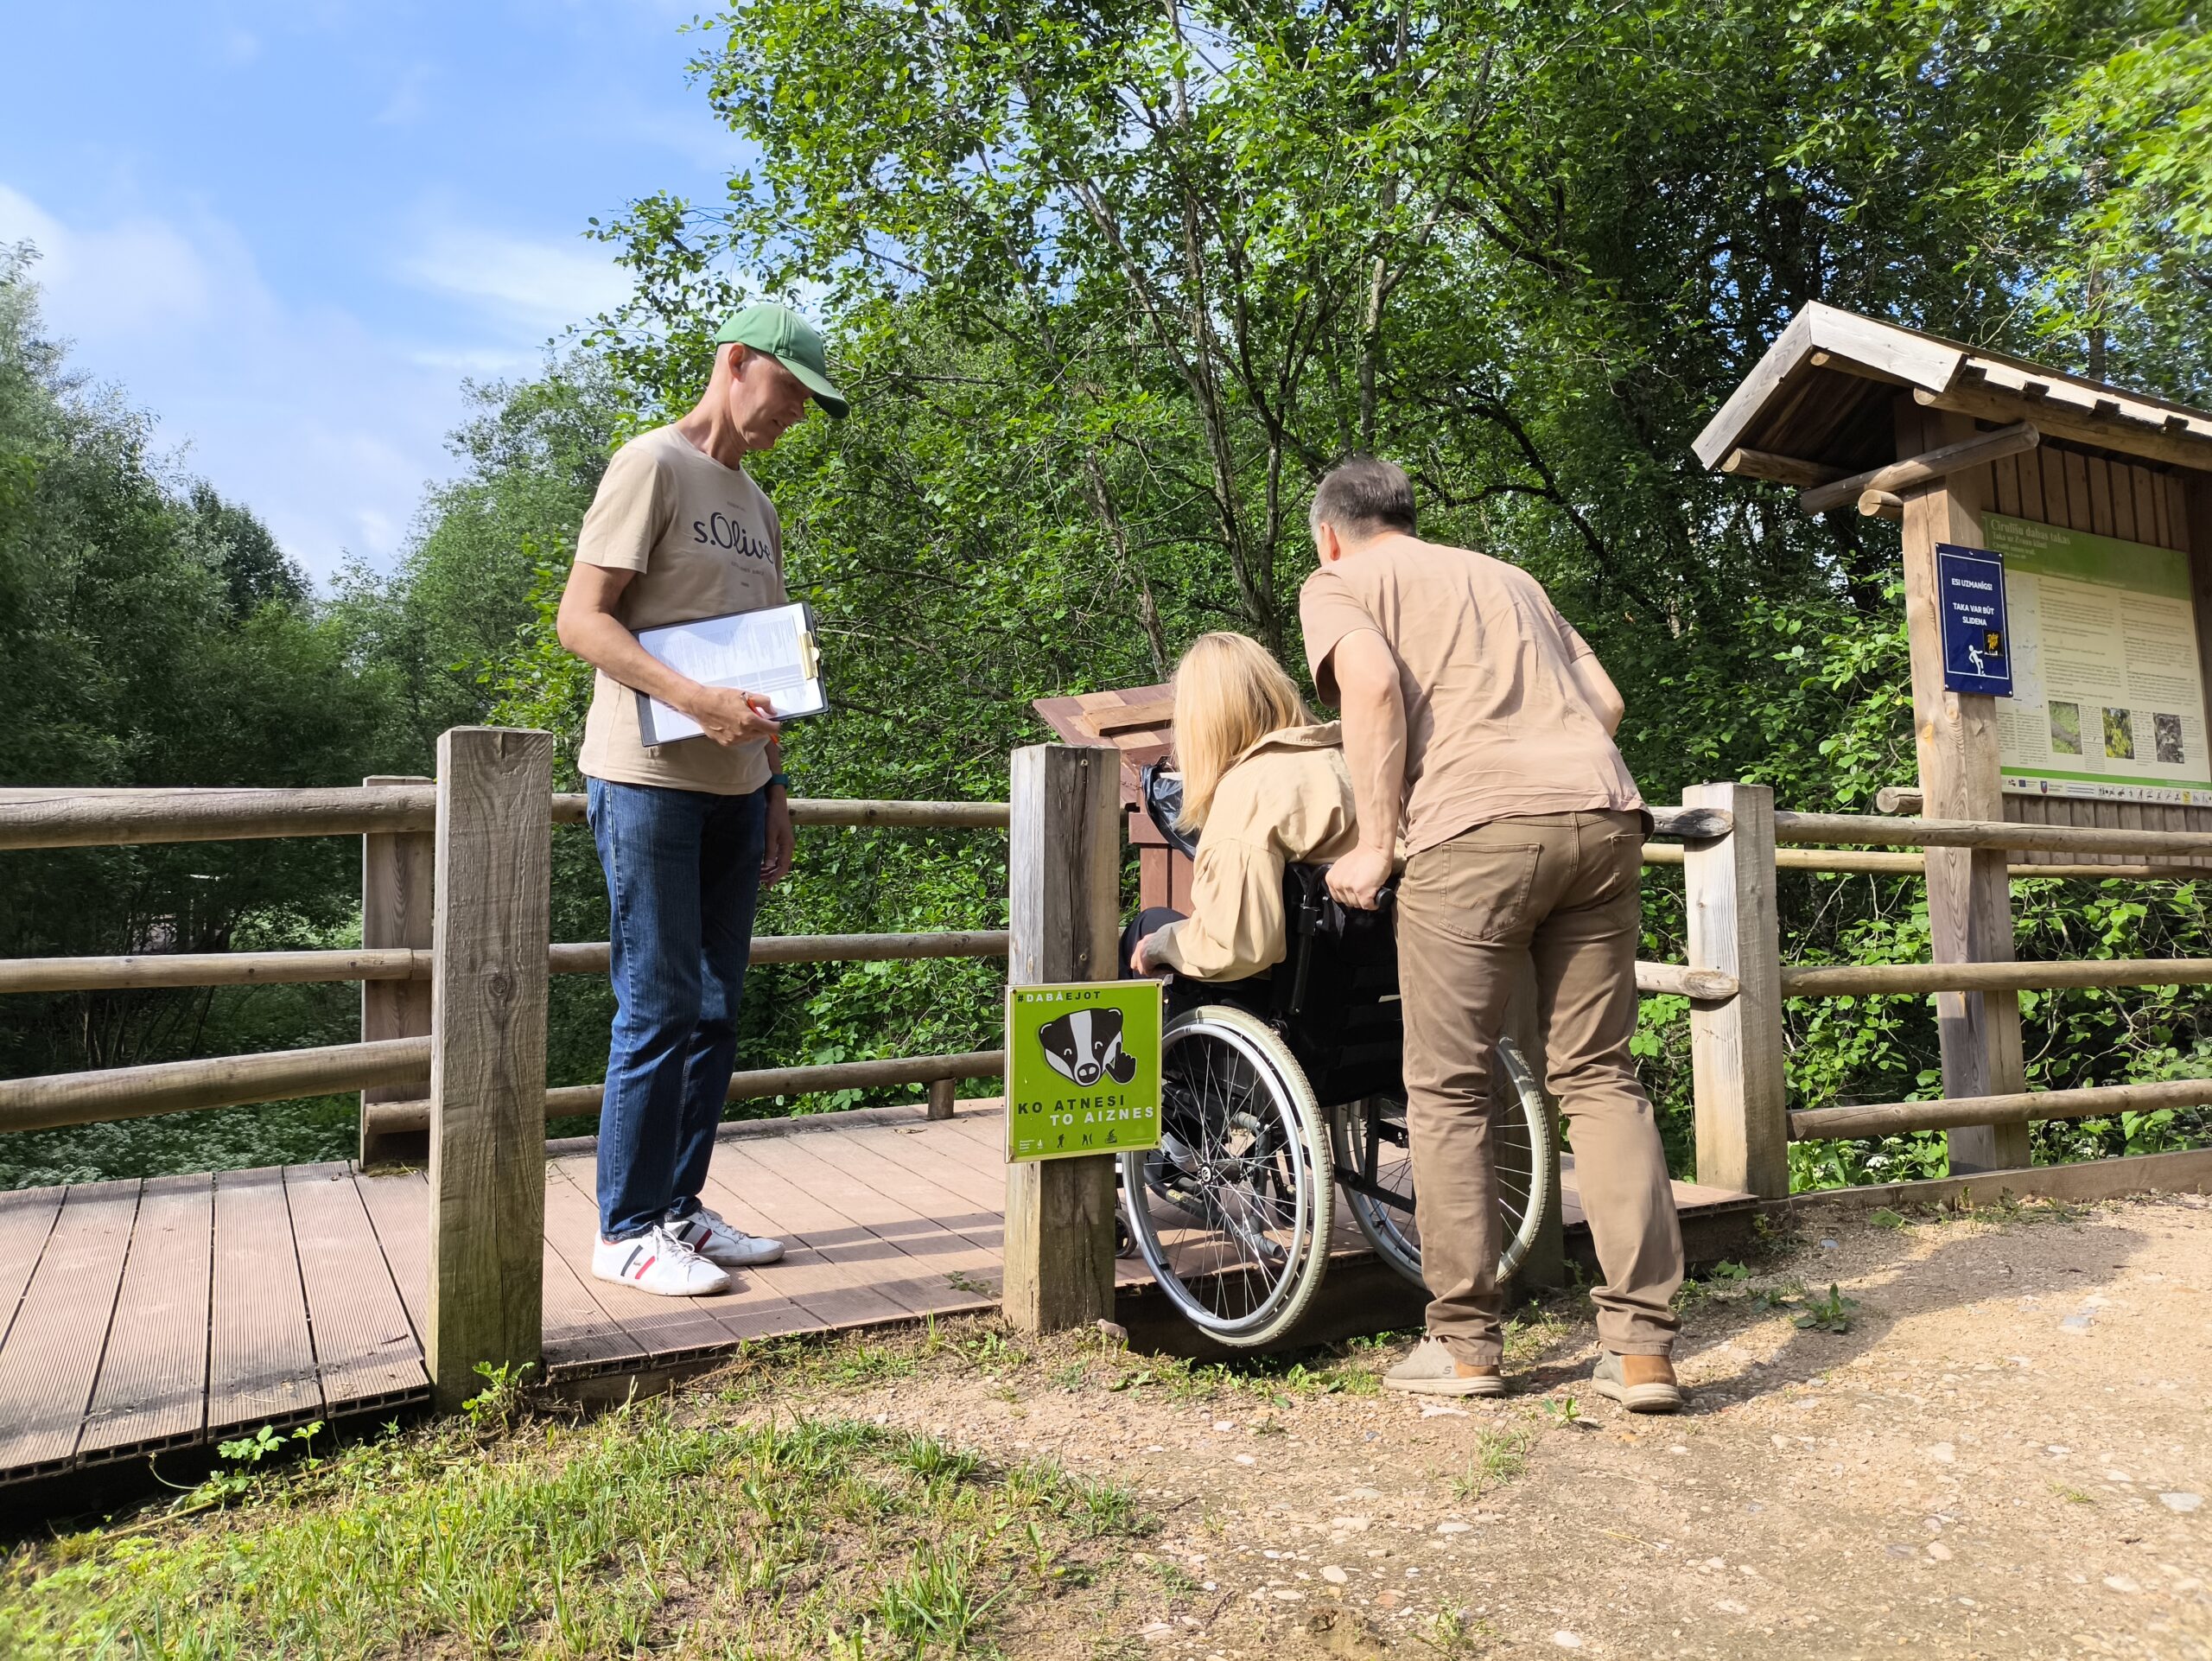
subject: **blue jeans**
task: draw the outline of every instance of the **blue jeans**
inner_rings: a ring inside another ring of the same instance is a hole
[[[671,1213],[680,1218],[697,1209],[735,1058],[736,1032],[764,851],[766,790],[735,797],[593,780],[588,780],[588,814],[607,882],[611,910],[611,978],[617,1002],[598,1141],[597,1184],[601,1234],[609,1240],[636,1237]]]

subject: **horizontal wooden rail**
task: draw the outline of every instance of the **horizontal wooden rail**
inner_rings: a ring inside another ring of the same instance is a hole
[[[1979,1125],[2087,1117],[2114,1113],[2212,1104],[2212,1079],[2189,1079],[2152,1083],[1796,1111],[1789,1115],[1791,1140],[1853,1139]]]
[[[1690,840],[1710,840],[1728,835],[1733,826],[1733,815],[1725,809],[1662,805],[1650,805],[1646,808],[1654,823],[1654,834]]]
[[[1009,945],[1006,930],[937,932],[755,937],[749,960],[754,964],[905,960],[1005,957]],[[550,969],[553,974],[606,973],[609,964],[609,945],[601,943],[555,945],[550,951]]]
[[[1776,840],[1783,843],[1845,844],[1997,848],[2053,852],[2163,856],[2172,857],[2212,856],[2212,832],[2159,831],[2128,829],[1776,811]]]
[[[1924,876],[1924,854],[1850,850],[1825,851],[1806,848],[1777,849],[1775,860],[1777,869],[1845,875],[1888,875]],[[2212,880],[2212,867],[2154,863],[2018,863],[2008,865],[2008,874],[2014,881],[2039,879],[2179,881]],[[1644,848],[1643,862],[1648,866],[1679,867],[1684,863],[1685,849],[1669,843],[1648,843]]]
[[[1737,977],[1720,971],[1695,969],[1672,964],[1638,961],[1635,966],[1636,988],[1640,994],[1662,994],[1683,996],[1700,1001],[1718,1001],[1735,997],[1740,990]]]
[[[790,803],[794,825],[804,827],[874,827],[1005,829],[1008,823],[1009,805],[1002,802],[911,801],[877,799],[798,799]],[[584,824],[586,797],[581,793],[556,794],[552,799],[552,822],[559,825]]]
[[[435,823],[435,792],[430,786],[298,789],[179,790],[118,791],[96,794],[61,790],[35,798],[22,792],[0,801],[0,850],[428,830]]]
[[[1947,475],[2037,448],[2041,439],[2037,429],[2028,422],[2018,423],[1883,467],[1800,489],[1799,505],[1804,512],[1816,514],[1857,502],[1865,492],[1891,493],[1928,484]]]
[[[11,790],[0,793],[0,850],[427,831],[435,826],[435,786],[410,786],[282,789]],[[1010,811],[1005,803],[793,799],[791,805],[795,825],[1004,829]],[[584,796],[557,793],[550,799],[550,823],[579,824],[584,820]]]
[[[1004,1072],[1004,1052],[991,1051],[740,1072],[732,1075],[725,1099],[736,1101],[850,1089],[870,1089],[999,1076]],[[428,1127],[429,1103],[419,1100],[369,1104],[366,1110],[372,1130],[379,1135],[422,1130]],[[597,1113],[602,1104],[604,1085],[552,1088],[547,1091],[546,1114],[549,1119]]]
[[[241,1056],[224,1057],[0,1081],[0,1131],[22,1131],[262,1102],[389,1085],[428,1083],[432,1040],[422,1036]]]
[[[427,948],[184,954],[0,960],[0,994],[257,984],[429,980],[434,956]],[[781,964],[1004,957],[1008,946],[1005,930],[937,932],[756,937],[751,945],[753,964]],[[609,945],[603,942],[554,945],[548,956],[550,973],[605,973],[608,965]]]
[[[2113,959],[2055,962],[2004,962],[1815,966],[1783,966],[1780,977],[1784,997],[1915,995],[1946,991],[1997,991],[2129,987],[2212,983],[2212,959]]]
[[[428,980],[433,955],[427,950],[382,950],[250,951],[194,954],[158,954],[0,960],[0,994],[314,983]]]
[[[0,1132],[22,1131],[285,1099],[291,1097],[429,1081],[430,1039],[410,1038],[0,1081]],[[999,1076],[1004,1070],[1004,1052],[990,1051],[742,1072],[733,1074],[726,1096],[731,1100]],[[427,1099],[369,1104],[371,1128],[380,1134],[428,1128]],[[598,1111],[603,1085],[549,1089],[545,1110],[549,1118]]]

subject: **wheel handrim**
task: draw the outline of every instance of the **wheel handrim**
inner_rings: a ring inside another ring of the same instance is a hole
[[[1226,1338],[1266,1327],[1294,1295],[1312,1245],[1314,1168],[1290,1090],[1269,1086],[1281,1070],[1246,1034],[1201,1018],[1167,1034],[1163,1057],[1162,1147],[1124,1159],[1124,1195],[1140,1252],[1170,1298],[1194,1323]]]
[[[1524,1259],[1550,1201],[1549,1126],[1540,1090],[1517,1049],[1503,1039],[1497,1048],[1491,1098],[1491,1143],[1495,1165],[1500,1250],[1497,1272],[1501,1278],[1514,1272]],[[1404,1104],[1376,1097],[1343,1109],[1344,1146],[1340,1156],[1347,1166],[1407,1204],[1399,1206],[1348,1187],[1345,1198],[1373,1244],[1413,1279],[1420,1278],[1420,1236],[1411,1205],[1414,1187]]]

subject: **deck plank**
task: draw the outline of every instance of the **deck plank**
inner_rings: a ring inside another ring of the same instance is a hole
[[[416,1333],[346,1161],[286,1168],[284,1181],[318,1373],[326,1404],[334,1413],[346,1403],[370,1405],[427,1389],[429,1381]]]
[[[213,1258],[207,1416],[208,1433],[316,1416],[325,1406],[318,1379],[282,1168],[219,1172],[215,1178]]]
[[[388,1271],[397,1289],[420,1352],[427,1311],[429,1206],[427,1173],[418,1169],[396,1174],[371,1175],[355,1172],[354,1184],[374,1231]]]
[[[718,1147],[708,1187],[725,1200],[716,1208],[760,1218],[761,1225],[786,1244],[785,1258],[762,1274],[773,1274],[778,1289],[825,1328],[869,1325],[908,1319],[917,1313],[881,1289],[881,1262],[896,1255],[869,1233],[773,1168],[754,1158],[755,1144],[780,1140],[765,1137],[734,1141]]]
[[[646,1353],[635,1340],[606,1313],[568,1263],[548,1242],[543,1257],[543,1357],[546,1371],[566,1367],[597,1367],[606,1363],[642,1359]]]
[[[745,1149],[747,1159],[804,1190],[847,1221],[846,1246],[837,1256],[866,1255],[876,1274],[875,1290],[917,1315],[988,1307],[997,1302],[996,1283],[1002,1269],[996,1254],[984,1254],[928,1217],[880,1194],[842,1168],[839,1161],[805,1152],[800,1137],[763,1137]]]
[[[912,1168],[978,1210],[991,1213],[1002,1229],[1005,1204],[1003,1161],[995,1152],[983,1153],[965,1137],[941,1135],[937,1126],[928,1131],[886,1129],[855,1132],[849,1140],[840,1138],[840,1146],[856,1145]]]
[[[952,1291],[976,1295],[976,1287],[1000,1288],[1003,1271],[1003,1215],[982,1211],[909,1166],[896,1164],[848,1137],[822,1153],[791,1144],[823,1164],[835,1185],[828,1197],[880,1238],[893,1241]]]
[[[3,1344],[47,1244],[67,1191],[58,1186],[0,1193],[0,1344]]]
[[[196,1437],[205,1425],[213,1207],[213,1177],[201,1174],[157,1177],[145,1181],[129,1241],[112,1328],[76,1452],[79,1458]]]
[[[547,1172],[547,1216],[543,1294],[544,1358],[546,1367],[583,1366],[626,1359],[645,1359],[651,1352],[604,1307],[597,1294],[606,1287],[590,1276],[588,1257],[594,1221],[584,1219],[579,1242],[571,1200],[556,1187],[574,1189],[554,1168],[564,1161],[550,1161]],[[556,1223],[556,1202],[569,1208],[560,1210]]]
[[[840,1139],[825,1160],[914,1216],[928,1219],[937,1227],[964,1239],[989,1256],[995,1265],[1003,1249],[1004,1212],[1002,1199],[997,1206],[981,1204],[940,1175],[938,1164],[919,1135],[899,1138],[899,1145],[887,1146],[872,1142],[861,1132]]]
[[[73,1187],[67,1193],[0,1354],[0,1469],[23,1473],[64,1467],[73,1456],[105,1346],[142,1184],[132,1181]]]

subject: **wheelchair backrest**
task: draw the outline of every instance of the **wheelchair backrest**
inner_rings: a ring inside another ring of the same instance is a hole
[[[1285,868],[1284,888],[1287,933],[1285,960],[1272,972],[1270,1018],[1294,1050],[1323,1105],[1370,1095],[1398,1093],[1402,1040],[1391,892],[1386,888],[1382,907],[1370,913],[1345,908],[1327,892],[1325,865],[1294,864]]]

